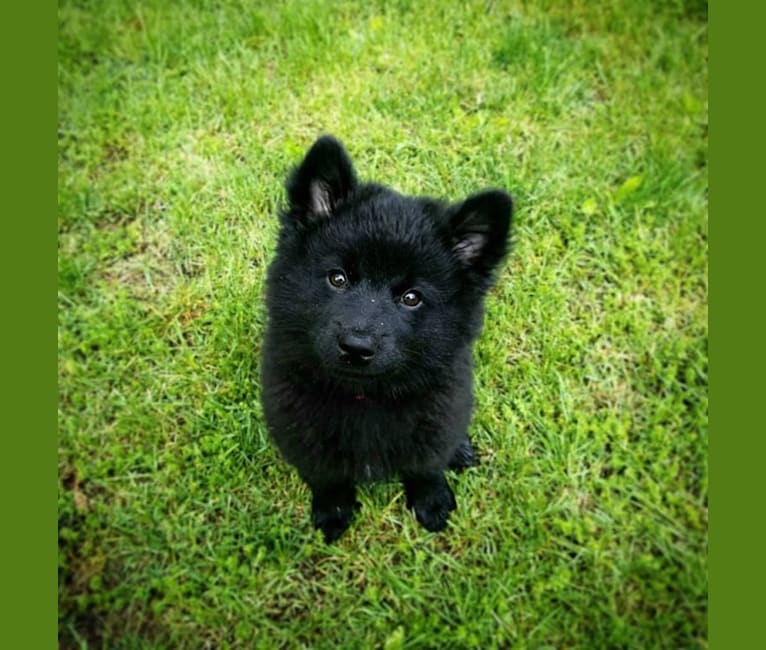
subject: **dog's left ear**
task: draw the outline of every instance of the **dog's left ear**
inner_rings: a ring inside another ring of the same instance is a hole
[[[300,164],[289,177],[286,186],[290,209],[289,215],[297,218],[304,223],[309,223],[333,214],[338,206],[344,201],[357,186],[358,182],[350,157],[340,141],[330,135],[324,135],[313,144]]]
[[[470,196],[461,203],[451,206],[448,210],[450,241],[453,253],[463,266],[477,273],[489,281],[495,269],[507,253],[509,248],[509,237],[512,217],[513,203],[510,195],[502,190],[488,190]]]

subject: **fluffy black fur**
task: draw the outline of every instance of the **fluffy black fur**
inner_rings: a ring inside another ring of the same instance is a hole
[[[472,406],[472,345],[482,325],[484,297],[508,248],[513,201],[505,191],[487,190],[451,206],[435,199],[404,196],[382,185],[359,182],[348,154],[335,137],[320,137],[287,181],[288,208],[281,213],[281,227],[276,256],[269,269],[267,302],[269,317],[262,363],[262,400],[271,435],[285,459],[295,467],[312,492],[313,523],[330,543],[348,528],[356,508],[355,484],[398,475],[403,481],[409,506],[428,531],[442,530],[456,502],[443,474],[446,468],[464,468],[476,463],[467,432]]]

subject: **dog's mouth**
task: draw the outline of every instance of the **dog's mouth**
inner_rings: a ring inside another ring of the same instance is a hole
[[[330,371],[336,378],[353,380],[371,380],[380,378],[389,373],[388,369],[377,364],[372,363],[367,359],[363,360],[347,355],[342,355],[333,365]]]
[[[378,394],[382,388],[386,386],[391,377],[391,371],[387,369],[362,368],[351,366],[336,366],[329,373],[332,378],[338,387],[345,392],[350,392],[356,394],[358,399],[362,399],[365,394],[369,392]]]
[[[351,396],[357,401],[366,403],[373,399],[380,396],[381,386],[384,385],[381,381],[385,378],[388,373],[384,372],[360,369],[347,367],[348,368],[336,368],[332,373],[332,377],[337,386],[342,392]]]
[[[365,370],[364,368],[344,367],[340,367],[334,369],[332,374],[337,378],[351,380],[369,380],[378,379],[384,376],[387,373],[383,372],[370,370]]]

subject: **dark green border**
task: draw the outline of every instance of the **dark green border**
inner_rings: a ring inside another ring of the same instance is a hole
[[[710,42],[710,323],[710,425],[709,648],[751,648],[763,643],[764,603],[764,537],[760,531],[763,520],[762,504],[766,439],[762,411],[765,399],[762,307],[764,293],[761,269],[765,255],[764,219],[764,135],[763,64],[766,39],[766,8],[759,4],[729,3],[719,0],[711,4],[709,12]]]
[[[42,7],[39,3],[5,3],[2,12],[3,107],[5,212],[3,221],[4,317],[5,421],[2,452],[3,524],[3,646],[45,649],[56,644],[56,564],[55,537],[56,444],[54,322],[56,166],[55,141],[57,23],[55,5]],[[759,507],[762,488],[764,435],[758,407],[762,401],[763,327],[759,317],[763,291],[758,271],[766,240],[758,231],[763,231],[763,131],[762,68],[766,9],[756,3],[736,5],[719,0],[710,5],[711,99],[710,163],[711,347],[710,635],[710,648],[746,647],[761,637],[764,565]]]
[[[4,159],[2,229],[3,254],[2,367],[4,371],[1,465],[3,514],[2,519],[2,597],[0,645],[9,648],[53,648],[57,644],[56,457],[56,246],[56,60],[57,24],[55,3],[4,3],[0,11],[3,109],[2,148]]]

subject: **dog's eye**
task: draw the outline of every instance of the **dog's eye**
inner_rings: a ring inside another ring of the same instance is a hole
[[[422,302],[422,297],[418,291],[412,290],[407,290],[401,297],[401,302],[406,306],[412,308],[416,307]]]
[[[328,275],[328,281],[333,287],[340,288],[346,285],[348,281],[346,274],[341,270],[336,269],[329,272]]]

